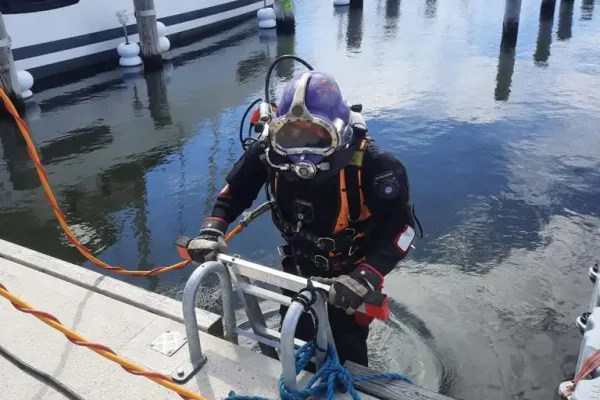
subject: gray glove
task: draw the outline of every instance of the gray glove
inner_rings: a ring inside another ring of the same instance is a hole
[[[375,269],[371,266],[366,264],[362,264],[347,275],[342,275],[334,279],[329,291],[329,302],[336,307],[344,310],[346,314],[351,315],[363,304],[364,298],[369,291],[380,290],[383,283],[383,276]]]
[[[199,234],[199,236],[190,241],[187,248],[191,258],[195,261],[201,263],[207,261],[216,261],[218,253],[227,254],[228,252],[228,247],[224,239],[224,233],[227,228],[227,223],[221,219],[213,218],[209,218],[203,223],[203,227]]]

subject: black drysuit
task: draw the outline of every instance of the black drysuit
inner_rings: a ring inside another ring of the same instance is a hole
[[[235,221],[242,212],[250,207],[264,184],[269,183],[276,199],[277,211],[273,211],[273,218],[276,225],[282,232],[287,244],[284,258],[282,262],[284,271],[307,277],[312,276],[333,277],[348,273],[360,263],[366,263],[374,268],[384,277],[406,256],[409,247],[400,238],[407,226],[414,226],[409,200],[409,186],[406,171],[402,163],[390,153],[379,148],[372,140],[364,149],[361,166],[361,177],[356,181],[356,168],[349,166],[344,169],[347,184],[336,175],[326,179],[316,180],[287,179],[280,175],[274,183],[276,171],[263,161],[264,151],[258,143],[253,144],[236,163],[226,178],[227,185],[219,195],[213,210],[212,217],[223,219],[229,224]],[[330,305],[329,317],[333,334],[341,363],[348,359],[367,366],[367,351],[368,321],[362,321]],[[364,197],[360,198],[371,214],[365,223],[355,226],[356,230],[364,232],[364,237],[354,242],[350,239],[352,245],[360,242],[359,246],[348,247],[347,241],[333,249],[328,237],[332,237],[342,206],[341,191],[347,192],[348,203],[357,204],[359,185]],[[298,325],[296,337],[306,341],[312,339],[314,332],[310,316],[304,313]],[[302,222],[300,229],[309,235],[297,238],[294,234],[298,221]],[[337,255],[323,264],[324,257],[315,262],[315,251],[326,256]],[[288,307],[281,307],[282,320]],[[318,251],[323,244],[326,251]]]

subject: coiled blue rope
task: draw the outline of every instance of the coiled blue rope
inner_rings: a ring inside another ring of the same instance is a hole
[[[345,367],[341,365],[335,348],[330,344],[328,344],[327,355],[326,361],[307,383],[304,389],[297,391],[289,391],[285,388],[282,375],[279,380],[279,384],[280,396],[282,400],[303,400],[311,396],[318,397],[322,397],[326,396],[328,400],[333,400],[335,395],[336,388],[343,386],[354,400],[360,400],[360,397],[354,388],[354,383],[378,380],[393,380],[398,379],[412,384],[411,380],[403,375],[398,373],[384,373],[368,375],[360,375],[352,376]],[[315,347],[313,341],[309,341],[296,351],[296,371],[298,375],[301,372],[315,354]],[[273,400],[269,398],[256,396],[246,396],[236,395],[233,390],[225,400]]]

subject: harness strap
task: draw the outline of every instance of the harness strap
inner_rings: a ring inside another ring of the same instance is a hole
[[[351,161],[340,173],[339,179],[340,193],[340,200],[338,217],[333,234],[337,234],[351,226],[352,224],[370,217],[371,213],[366,205],[362,188],[362,166],[364,158],[364,152],[369,140],[365,138],[361,140],[358,150],[355,152]],[[350,197],[347,193],[351,193]]]
[[[346,183],[346,176],[345,169],[341,169],[339,176],[339,188],[340,192],[339,211],[338,216],[334,230],[334,234],[338,234],[349,226],[349,210],[347,190]]]
[[[274,219],[287,240],[296,241],[300,239],[298,243],[293,245],[297,252],[310,259],[316,264],[333,264],[335,269],[362,262],[356,252],[362,244],[360,239],[368,235],[372,228],[369,218],[372,214],[366,204],[362,187],[362,166],[364,158],[364,152],[369,140],[363,137],[351,161],[339,174],[339,181],[338,214],[333,231],[332,237],[320,237],[302,228],[296,229],[295,225],[285,220],[281,214],[280,209],[275,212]],[[273,193],[277,199],[279,173],[275,172],[272,182]],[[311,244],[305,247],[301,242]]]

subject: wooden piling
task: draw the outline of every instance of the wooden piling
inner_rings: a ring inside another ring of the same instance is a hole
[[[539,23],[539,29],[537,41],[536,48],[534,55],[535,64],[542,67],[546,66],[550,55],[550,47],[552,43],[552,31],[554,19],[552,18],[541,17]]]
[[[559,40],[569,40],[572,36],[572,28],[573,16],[574,0],[561,0],[559,14],[559,19],[558,23],[557,36]]]
[[[581,20],[592,20],[595,0],[582,0],[581,11]]]
[[[519,20],[521,7],[521,0],[506,0],[505,6],[505,10],[503,26],[502,41],[502,48],[512,48],[516,47],[517,40],[518,34]]]
[[[0,85],[11,100],[19,112],[25,109],[24,104],[17,75],[17,72],[12,53],[11,48],[10,38],[7,32],[2,15],[0,12]],[[3,106],[0,104],[0,110],[5,111]]]
[[[539,28],[536,49],[534,56],[535,64],[544,67],[546,66],[550,55],[550,48],[552,41],[552,31],[554,19],[556,0],[542,0],[540,11]]]
[[[349,8],[352,9],[359,9],[363,8],[363,0],[350,0]]]
[[[275,0],[274,7],[276,14],[277,27],[276,28],[278,33],[285,33],[283,34],[295,33],[295,19],[293,9],[293,0]]]
[[[150,70],[156,70],[162,68],[162,56],[158,44],[158,40],[156,12],[154,6],[154,0],[133,0],[139,36],[141,52],[141,57],[144,63],[144,68]]]
[[[495,97],[496,101],[507,101],[510,95],[515,63],[515,47],[505,47],[501,46],[498,63],[498,68],[496,80]]]
[[[542,2],[540,12],[540,20],[553,20],[555,11],[556,0],[542,0]]]

